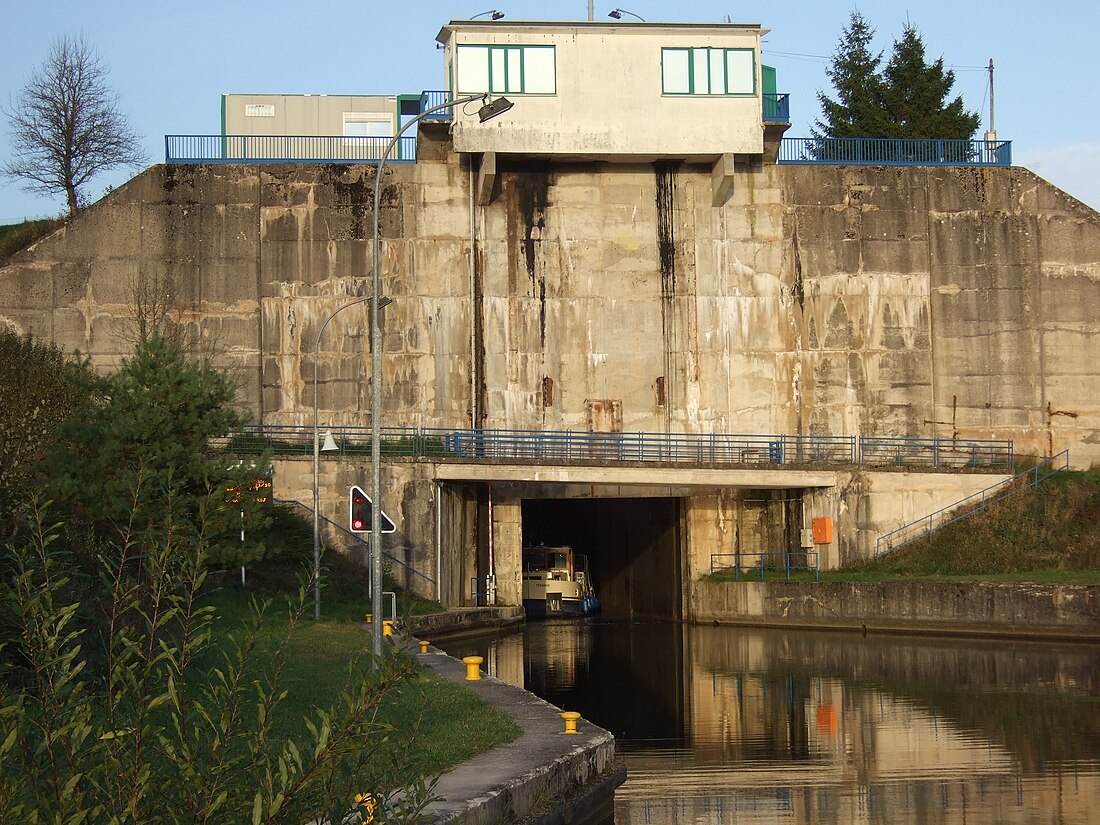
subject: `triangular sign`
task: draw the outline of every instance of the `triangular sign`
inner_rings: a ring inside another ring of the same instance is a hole
[[[372,517],[372,500],[359,486],[351,486],[349,490],[349,526],[352,533],[370,533]],[[380,510],[383,534],[396,533],[396,525],[384,512]]]

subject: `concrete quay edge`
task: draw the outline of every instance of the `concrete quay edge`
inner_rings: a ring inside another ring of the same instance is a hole
[[[432,825],[496,825],[520,822],[541,825],[581,821],[611,801],[615,789],[625,780],[625,768],[615,756],[614,735],[582,718],[577,725],[577,735],[566,735],[561,709],[520,688],[483,674],[479,680],[466,681],[466,665],[430,644],[426,653],[420,653],[417,631],[426,636],[429,627],[436,636],[480,632],[524,620],[520,606],[518,620],[512,608],[488,608],[461,610],[455,619],[440,618],[447,614],[418,617],[409,625],[408,652],[439,677],[463,684],[488,704],[511,716],[523,730],[518,740],[478,755],[441,776],[432,793],[437,799],[423,810]]]

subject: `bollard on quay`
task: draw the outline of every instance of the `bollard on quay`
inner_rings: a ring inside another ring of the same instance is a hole
[[[569,734],[578,734],[577,725],[578,720],[581,718],[581,714],[574,711],[567,711],[560,714],[565,721],[565,729],[562,733]]]
[[[479,667],[484,661],[483,657],[477,656],[468,656],[463,658],[463,662],[466,666],[467,673],[464,680],[471,681],[481,680]]]

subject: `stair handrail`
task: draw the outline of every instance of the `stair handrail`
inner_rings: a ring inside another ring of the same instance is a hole
[[[976,513],[985,511],[989,505],[1035,487],[1042,481],[1058,473],[1069,469],[1069,451],[1065,450],[1058,454],[1043,460],[1031,468],[902,526],[877,538],[875,555],[876,559],[921,538],[930,539],[938,531],[949,525],[965,519]],[[903,540],[894,542],[899,535]],[[961,508],[965,508],[964,512],[956,512]],[[937,516],[942,519],[937,523]]]
[[[318,514],[318,517],[332,527],[344,534],[346,538],[350,538],[361,544],[369,546],[369,541],[350,531],[338,523],[328,518],[322,514]],[[383,551],[384,556],[409,571],[434,584],[436,580],[404,562],[387,552]],[[295,499],[283,499],[275,498],[274,501],[281,503],[294,504],[309,512],[312,518],[313,510],[307,505]]]

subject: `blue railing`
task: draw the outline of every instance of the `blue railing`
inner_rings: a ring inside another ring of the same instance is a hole
[[[1042,481],[1058,472],[1070,469],[1068,451],[1063,451],[1030,469],[943,508],[879,537],[876,543],[876,559],[921,538],[930,540],[935,533],[951,524],[961,521],[979,512],[983,512],[992,504],[1024,491],[1032,489]]]
[[[759,573],[759,579],[764,582],[766,570],[783,571],[787,581],[790,581],[792,572],[813,572],[816,581],[820,581],[820,560],[817,551],[804,551],[751,553],[739,552],[728,554],[712,554],[710,558],[711,574],[733,571],[735,580]]]
[[[433,107],[447,102],[452,99],[450,92],[438,90],[422,91],[420,102],[420,112],[424,112]],[[453,109],[448,108],[431,114],[422,119],[426,121],[449,121],[453,119]]]
[[[165,162],[170,164],[255,163],[378,163],[392,137],[382,136],[264,136],[225,135],[165,135]],[[414,162],[416,158],[416,136],[403,136],[386,162]]]
[[[762,95],[763,119],[764,122],[783,122],[785,123],[790,121],[789,110],[789,94],[785,93],[776,94],[766,93]]]
[[[1012,441],[993,441],[940,438],[902,438],[864,437],[860,440],[860,464],[882,467],[892,466],[907,467],[957,468],[980,467],[985,468],[996,467],[1011,471],[1015,468]]]
[[[869,165],[1011,166],[1011,141],[892,138],[788,138],[781,138],[778,163],[858,164]]]
[[[460,459],[520,461],[552,463],[614,463],[618,462],[687,463],[694,465],[792,465],[819,464],[1013,471],[1014,454],[1011,441],[823,436],[733,434],[676,434],[644,432],[533,431],[382,427],[380,432],[382,455]],[[313,447],[313,428],[306,426],[266,426],[248,426],[214,442],[215,447],[242,452],[268,450],[276,454],[311,454]],[[342,452],[370,454],[371,428],[336,425],[330,429]]]

